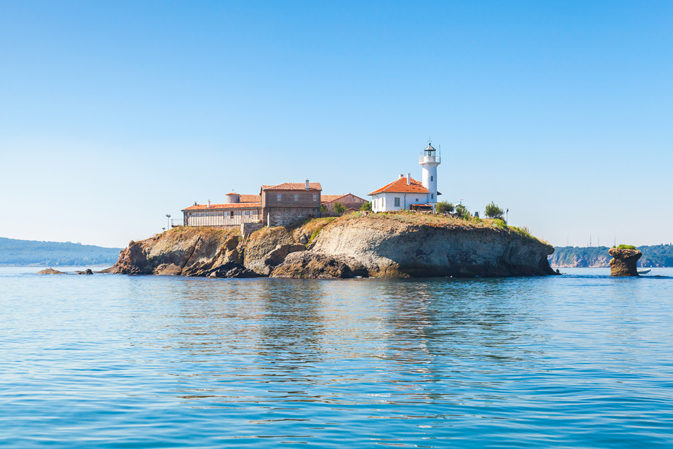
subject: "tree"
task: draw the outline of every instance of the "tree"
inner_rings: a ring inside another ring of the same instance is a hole
[[[347,211],[346,210],[346,209],[341,203],[337,202],[334,205],[334,211],[337,213],[342,214]]]
[[[460,204],[455,206],[455,210],[458,215],[462,218],[468,220],[471,216],[471,215],[469,211],[464,205]]]
[[[367,202],[363,204],[362,205],[360,210],[363,211],[372,211],[372,204],[371,202]]]
[[[441,201],[443,202],[438,202],[436,205],[436,212],[441,213],[452,213],[454,210],[454,205],[451,203],[447,203],[449,202]]]
[[[320,212],[325,212],[325,213],[329,212],[327,207],[324,204],[320,206]]]
[[[498,206],[493,202],[492,202],[485,207],[485,216],[490,218],[499,219],[503,219],[504,211]]]

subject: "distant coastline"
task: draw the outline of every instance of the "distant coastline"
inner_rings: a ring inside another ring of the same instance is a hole
[[[109,265],[115,263],[118,259],[120,248],[110,248],[66,242],[49,242],[12,239],[0,237],[0,266],[33,266],[37,267],[50,266],[85,266]]]
[[[550,265],[555,268],[583,268],[592,267],[597,268],[609,267],[609,262],[612,258],[608,253],[610,247],[601,246],[597,247],[554,247],[555,251],[549,258]],[[638,267],[673,267],[673,245],[669,244],[661,244],[663,245],[641,246],[637,247],[643,254],[642,258],[638,261]]]

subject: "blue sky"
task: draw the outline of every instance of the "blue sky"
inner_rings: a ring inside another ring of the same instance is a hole
[[[444,153],[437,177],[444,201],[462,201],[473,211],[481,211],[490,200],[510,209],[510,221],[557,245],[586,245],[591,234],[594,243],[658,244],[672,242],[673,90],[673,2],[594,2],[374,2],[101,2],[3,1],[0,10],[0,236],[118,246],[161,232],[167,212],[178,217],[181,209],[195,202],[222,202],[226,192],[257,193],[260,185],[309,179],[322,183],[324,194],[351,192],[362,197],[406,172],[420,179],[417,156],[430,138]]]

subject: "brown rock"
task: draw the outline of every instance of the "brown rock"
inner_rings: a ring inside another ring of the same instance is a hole
[[[638,276],[637,267],[637,262],[642,256],[642,252],[634,249],[630,249],[610,248],[609,253],[613,258],[610,262],[611,272],[611,276]]]
[[[271,277],[284,278],[338,279],[341,278],[352,278],[358,276],[368,277],[368,272],[364,265],[353,258],[345,256],[337,256],[317,254],[309,252],[297,252],[287,256],[282,264],[271,272]]]
[[[43,270],[37,272],[37,274],[66,274],[62,272],[54,269],[50,267],[50,268]]]

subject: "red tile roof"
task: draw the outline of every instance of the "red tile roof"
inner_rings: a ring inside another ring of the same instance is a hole
[[[305,183],[284,183],[277,185],[262,185],[261,189],[264,190],[306,190],[306,186]],[[322,189],[320,183],[309,183],[309,190],[314,190],[321,191]]]
[[[259,195],[242,194],[238,197],[240,197],[240,203],[261,203],[261,196]]]
[[[368,194],[369,196],[374,195],[385,192],[388,193],[430,193],[429,190],[423,187],[422,183],[410,177],[410,183],[408,186],[406,177],[402,177],[390,183],[383,187]]]
[[[188,207],[182,210],[184,211],[205,210],[216,210],[239,209],[248,209],[261,208],[261,203],[234,203],[230,204],[211,204],[209,208],[207,204],[201,204]]]
[[[356,198],[364,202],[368,201],[361,198],[360,198],[355,195],[348,193],[349,194],[329,195],[321,194],[321,203],[325,203],[324,204],[333,202],[338,200],[349,195],[351,195]]]

